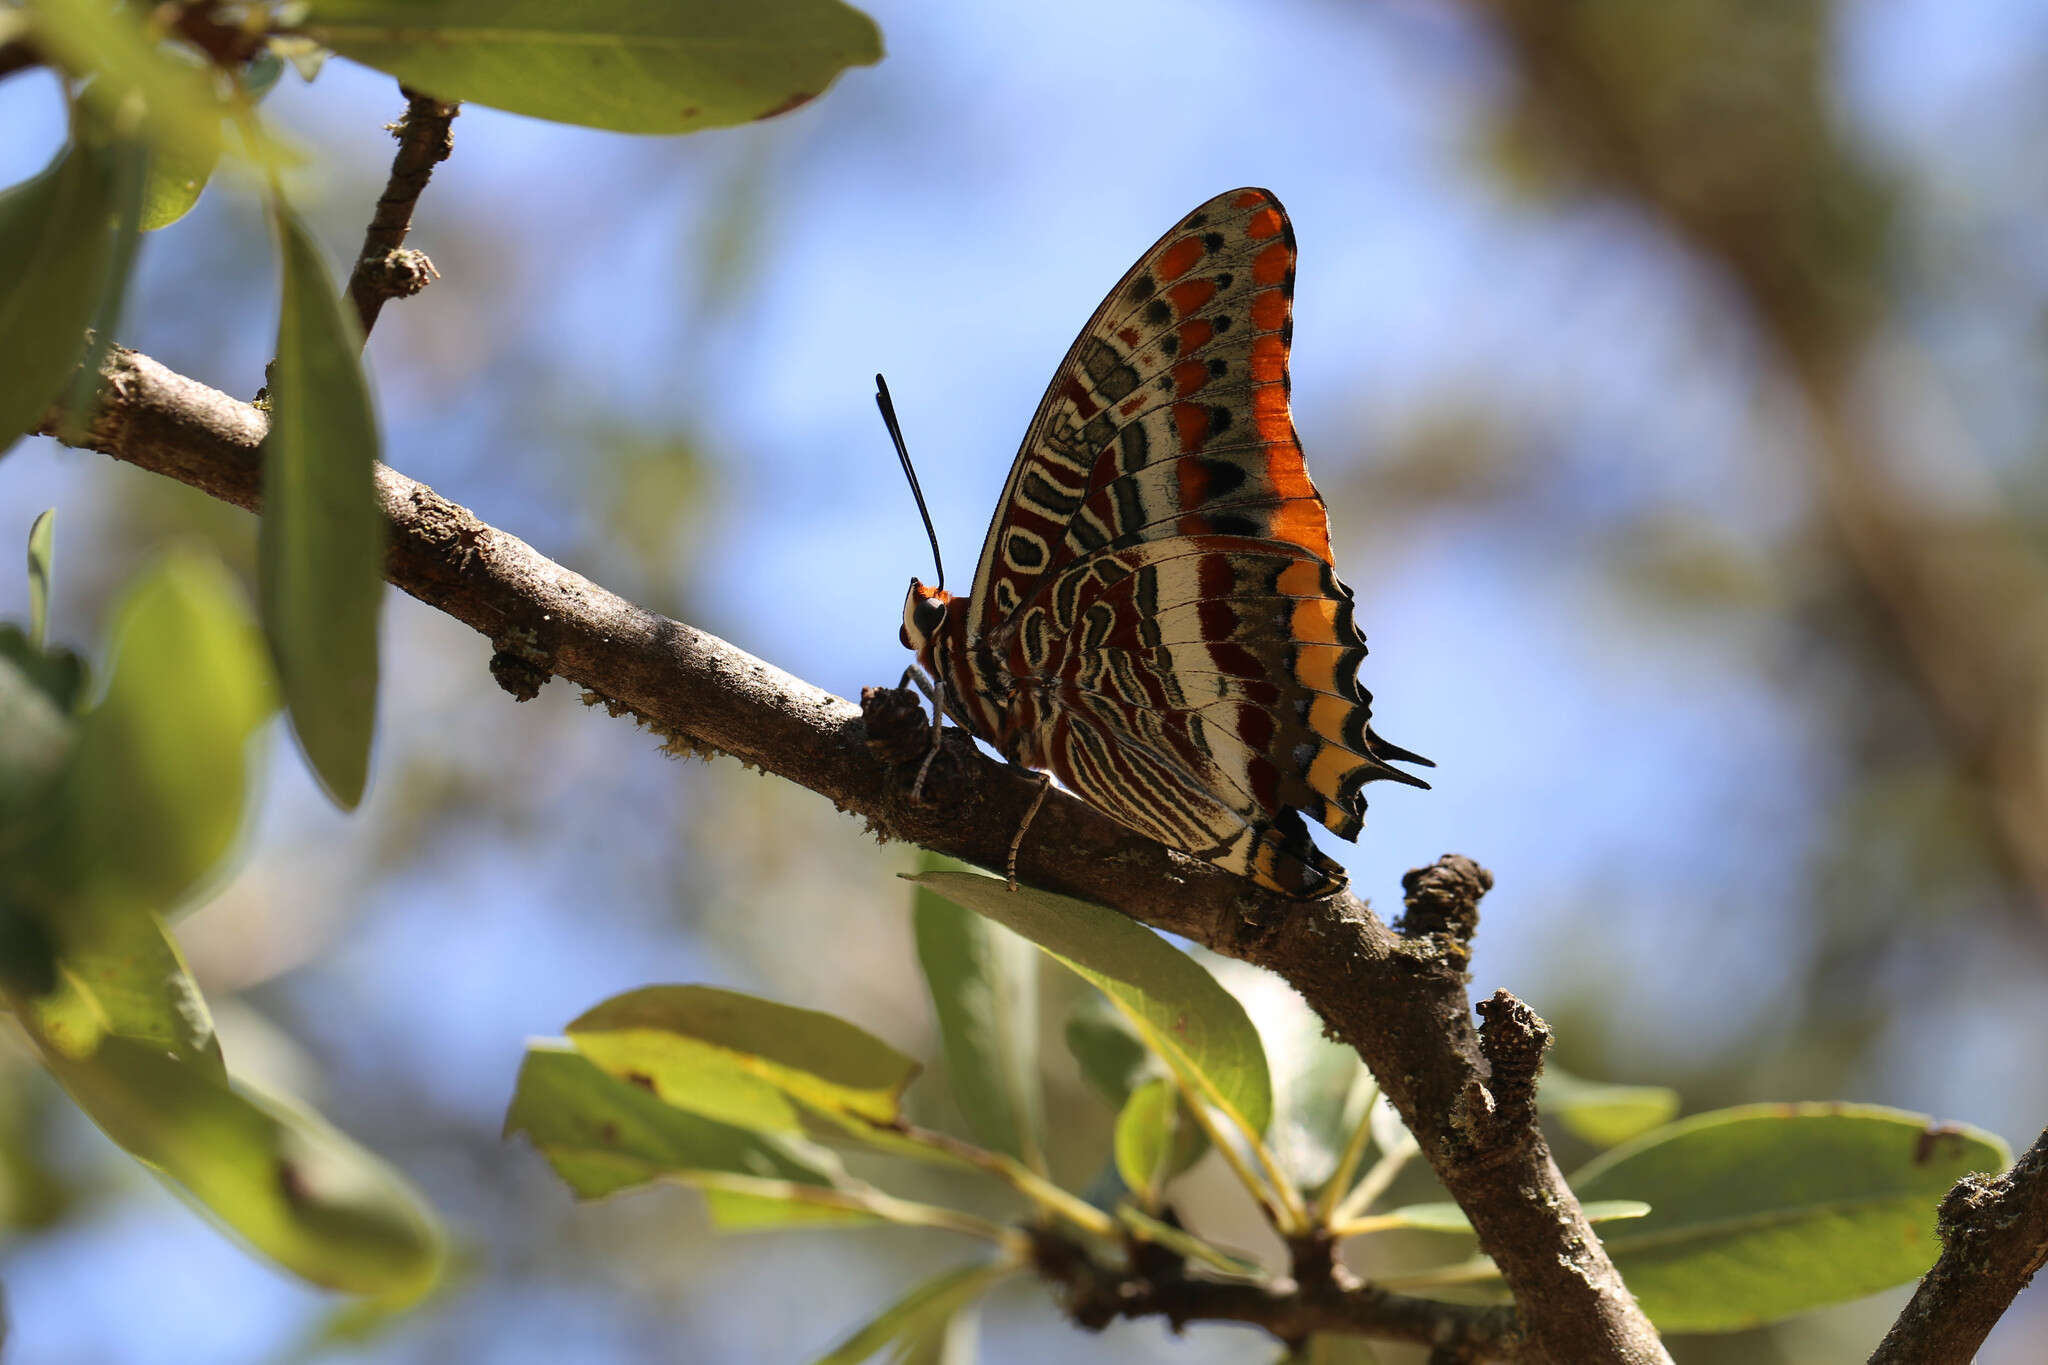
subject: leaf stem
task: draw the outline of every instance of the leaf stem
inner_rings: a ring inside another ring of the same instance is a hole
[[[842,1188],[718,1171],[690,1171],[677,1173],[676,1180],[700,1189],[872,1214],[895,1224],[949,1230],[992,1241],[1019,1260],[1029,1251],[1029,1240],[1022,1231],[970,1213],[897,1197],[871,1186]]]
[[[904,1122],[875,1126],[891,1135],[930,1148],[995,1176],[1026,1198],[1097,1237],[1116,1238],[1118,1225],[1111,1216],[1067,1191],[1006,1154],[985,1149],[945,1133]]]

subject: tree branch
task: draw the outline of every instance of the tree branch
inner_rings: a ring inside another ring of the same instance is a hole
[[[346,290],[357,310],[363,337],[367,339],[386,299],[411,296],[424,288],[435,271],[424,252],[402,250],[417,201],[430,180],[435,165],[452,155],[452,121],[459,112],[459,104],[446,103],[401,86],[409,107],[399,123],[388,126],[399,144],[385,190],[379,199]]]
[[[1192,1278],[1178,1257],[1122,1268],[1105,1265],[1079,1242],[1043,1228],[1033,1233],[1033,1263],[1041,1275],[1061,1287],[1069,1315],[1082,1327],[1097,1332],[1119,1318],[1163,1317],[1177,1330],[1193,1321],[1235,1322],[1260,1327],[1286,1343],[1297,1344],[1318,1333],[1353,1334],[1431,1346],[1461,1360],[1518,1358],[1521,1342],[1514,1312],[1506,1308],[1453,1304],[1363,1286],[1342,1267],[1321,1282],[1282,1281],[1269,1285]]]
[[[1944,1250],[1871,1358],[1870,1365],[1969,1365],[1988,1334],[2048,1259],[2048,1130],[2002,1176],[1966,1176],[1948,1193],[1937,1220]]]
[[[1564,1365],[1668,1361],[1561,1177],[1527,1103],[1497,1104],[1473,1024],[1464,978],[1477,905],[1492,877],[1466,858],[1448,857],[1407,877],[1407,929],[1398,935],[1349,892],[1307,903],[1278,896],[1142,838],[1065,793],[1049,793],[1017,858],[1020,880],[1094,901],[1274,971],[1290,982],[1370,1067],[1419,1140],[1435,1172],[1469,1217],[1520,1306],[1519,1360]],[[392,469],[380,466],[374,478],[391,533],[385,575],[397,587],[480,631],[497,647],[492,670],[518,696],[559,675],[647,723],[680,749],[720,751],[801,784],[865,819],[872,831],[998,870],[1038,783],[980,753],[956,730],[932,768],[923,802],[912,802],[902,729],[915,704],[901,692],[870,690],[870,728],[856,707],[690,626],[642,610]],[[116,346],[104,363],[102,402],[81,444],[256,511],[265,413]]]

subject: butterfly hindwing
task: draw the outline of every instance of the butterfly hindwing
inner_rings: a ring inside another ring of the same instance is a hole
[[[949,664],[975,730],[1012,758],[1051,771],[1080,796],[1149,836],[1293,895],[1318,895],[1343,885],[1343,873],[1308,840],[1302,813],[1349,839],[1362,827],[1364,781],[1389,777],[1425,786],[1384,760],[1413,758],[1370,732],[1370,697],[1356,680],[1366,643],[1352,620],[1352,594],[1333,571],[1326,509],[1306,470],[1289,411],[1288,356],[1295,248],[1287,216],[1269,191],[1240,188],[1204,203],[1153,246],[1105,299],[1066,355],[1031,422],[989,529],[970,596],[950,608],[947,639],[925,656]]]

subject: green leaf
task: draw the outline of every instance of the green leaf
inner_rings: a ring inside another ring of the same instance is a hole
[[[20,435],[40,425],[84,353],[85,336],[113,252],[115,207],[105,153],[90,146],[72,145],[38,176],[0,193],[0,260],[10,264],[0,275],[0,452]]]
[[[1035,1167],[1043,1166],[1044,1126],[1038,1071],[1038,951],[1008,930],[921,888],[914,895],[913,921],[920,961],[934,1005],[949,1078],[957,1101],[982,1146],[1007,1153]],[[951,863],[927,854],[921,866],[929,872]]]
[[[44,678],[46,656],[32,649],[16,626],[0,625],[0,891],[14,881],[7,869],[18,868],[19,851],[44,842],[49,812],[48,793],[63,771],[73,741],[73,727],[62,705]]]
[[[523,1132],[580,1199],[597,1198],[625,1188],[694,1171],[720,1171],[822,1187],[833,1185],[833,1157],[807,1143],[752,1131],[671,1106],[645,1088],[610,1075],[569,1045],[539,1040],[528,1045],[504,1126],[505,1136]]]
[[[283,296],[272,388],[272,422],[263,450],[263,512],[259,533],[263,620],[292,722],[308,761],[331,798],[345,810],[356,807],[365,788],[376,707],[379,613],[385,528],[372,480],[379,438],[360,358],[360,329],[306,229],[281,199],[270,203],[283,259]]]
[[[114,211],[114,232],[111,250],[102,276],[83,359],[72,375],[65,397],[59,436],[68,442],[78,443],[96,413],[101,385],[101,368],[121,322],[127,290],[139,244],[151,155],[148,145],[134,137],[115,137],[104,149],[110,196]]]
[[[1677,1092],[1667,1087],[1608,1084],[1584,1079],[1547,1065],[1540,1081],[1539,1104],[1543,1112],[1554,1117],[1574,1135],[1601,1148],[1613,1146],[1671,1121],[1677,1115],[1681,1101]]]
[[[44,649],[52,572],[54,517],[55,509],[51,508],[38,515],[31,527],[27,544],[27,568],[30,596],[30,623],[27,643],[38,652]]]
[[[90,1058],[110,1035],[143,1042],[224,1080],[226,1073],[210,1012],[175,942],[152,914],[121,915],[101,925],[89,945],[66,944],[58,959],[55,988],[35,996],[15,995],[12,1005],[44,1049],[74,1059]]]
[[[1172,1081],[1161,1076],[1138,1087],[1118,1115],[1114,1136],[1114,1153],[1118,1174],[1146,1208],[1157,1208],[1161,1190],[1169,1175],[1180,1114],[1179,1091]]]
[[[173,156],[218,155],[223,116],[229,112],[210,68],[151,38],[133,7],[110,5],[101,0],[41,0],[34,10],[38,45],[76,78],[92,77],[85,94],[118,131],[147,137],[153,145]]]
[[[573,1021],[566,1031],[577,1049],[610,1074],[642,1083],[671,1105],[765,1131],[793,1131],[798,1125],[793,1111],[765,1103],[778,1093],[821,1113],[885,1126],[899,1119],[902,1094],[920,1069],[917,1063],[860,1028],[834,1016],[711,986],[649,986],[612,998]]]
[[[922,1362],[947,1360],[943,1344],[953,1318],[996,1283],[1017,1271],[1015,1265],[1000,1262],[955,1268],[917,1286],[819,1361],[816,1365],[858,1365],[894,1343],[896,1362]]]
[[[220,150],[217,145],[211,148],[179,148],[175,150],[160,150],[150,159],[147,178],[142,193],[139,226],[143,231],[154,231],[170,225],[185,216],[198,202],[218,163]]]
[[[1280,977],[1260,967],[1198,948],[1191,952],[1244,1007],[1258,1032],[1274,1086],[1274,1116],[1265,1138],[1281,1169],[1299,1189],[1316,1189],[1331,1177],[1352,1133],[1365,1118],[1373,1094],[1365,1068],[1354,1050],[1325,1036],[1322,1020],[1298,993]]]
[[[1192,1090],[1223,1111],[1248,1133],[1263,1134],[1273,1111],[1270,1084],[1259,1037],[1241,1005],[1201,966],[1153,932],[1112,910],[1022,886],[1013,892],[999,879],[958,872],[933,872],[911,879],[1022,934],[1103,991]]]
[[[1064,1040],[1084,1079],[1119,1110],[1137,1086],[1154,1075],[1167,1074],[1163,1062],[1154,1057],[1133,1025],[1102,994],[1092,991],[1079,996],[1072,1005],[1064,1027]]]
[[[301,31],[319,42],[443,99],[471,101],[549,120],[628,132],[681,133],[771,117],[815,98],[847,67],[880,60],[880,36],[869,17],[837,0],[700,0],[688,5],[650,5],[634,0],[446,0],[428,7],[413,0],[313,0]]]
[[[1405,1205],[1374,1216],[1373,1222],[1384,1222],[1384,1227],[1471,1234],[1472,1228],[1463,1210],[1454,1202],[1443,1201]],[[1581,1208],[1589,1222],[1596,1223],[1643,1218],[1652,1210],[1650,1204],[1637,1200],[1600,1200],[1583,1202]]]
[[[46,1047],[44,1060],[75,1101],[111,1138],[221,1226],[294,1273],[320,1286],[392,1299],[409,1299],[428,1291],[438,1274],[444,1251],[437,1222],[414,1190],[388,1166],[316,1117],[270,1096],[231,1086],[217,1070],[136,1039],[109,1035],[89,1057],[75,1058]]]
[[[18,890],[52,914],[63,909],[69,943],[89,942],[100,921],[138,912],[169,910],[215,873],[242,826],[249,762],[248,741],[273,709],[270,675],[238,588],[216,561],[190,554],[174,554],[141,577],[116,611],[107,691],[77,722],[75,746],[54,797],[53,830]]]
[[[1607,1152],[1573,1177],[1572,1186],[1584,1200],[1638,1199],[1653,1205],[1651,1213],[1602,1238],[1633,1293],[1661,1331],[1729,1332],[1875,1292],[1921,1276],[1938,1254],[1934,1211],[1949,1188],[1965,1173],[2002,1170],[2010,1152],[1996,1136],[1966,1125],[1936,1125],[1926,1117],[1873,1105],[1754,1105],[1697,1115]]]

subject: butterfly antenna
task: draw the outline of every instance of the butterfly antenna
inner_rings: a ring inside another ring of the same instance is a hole
[[[909,483],[933,551],[938,580],[936,587],[943,588],[945,574],[935,530],[906,446],[892,399],[883,376],[878,373],[875,377],[877,388],[875,399],[879,410],[895,446],[903,470]]]

